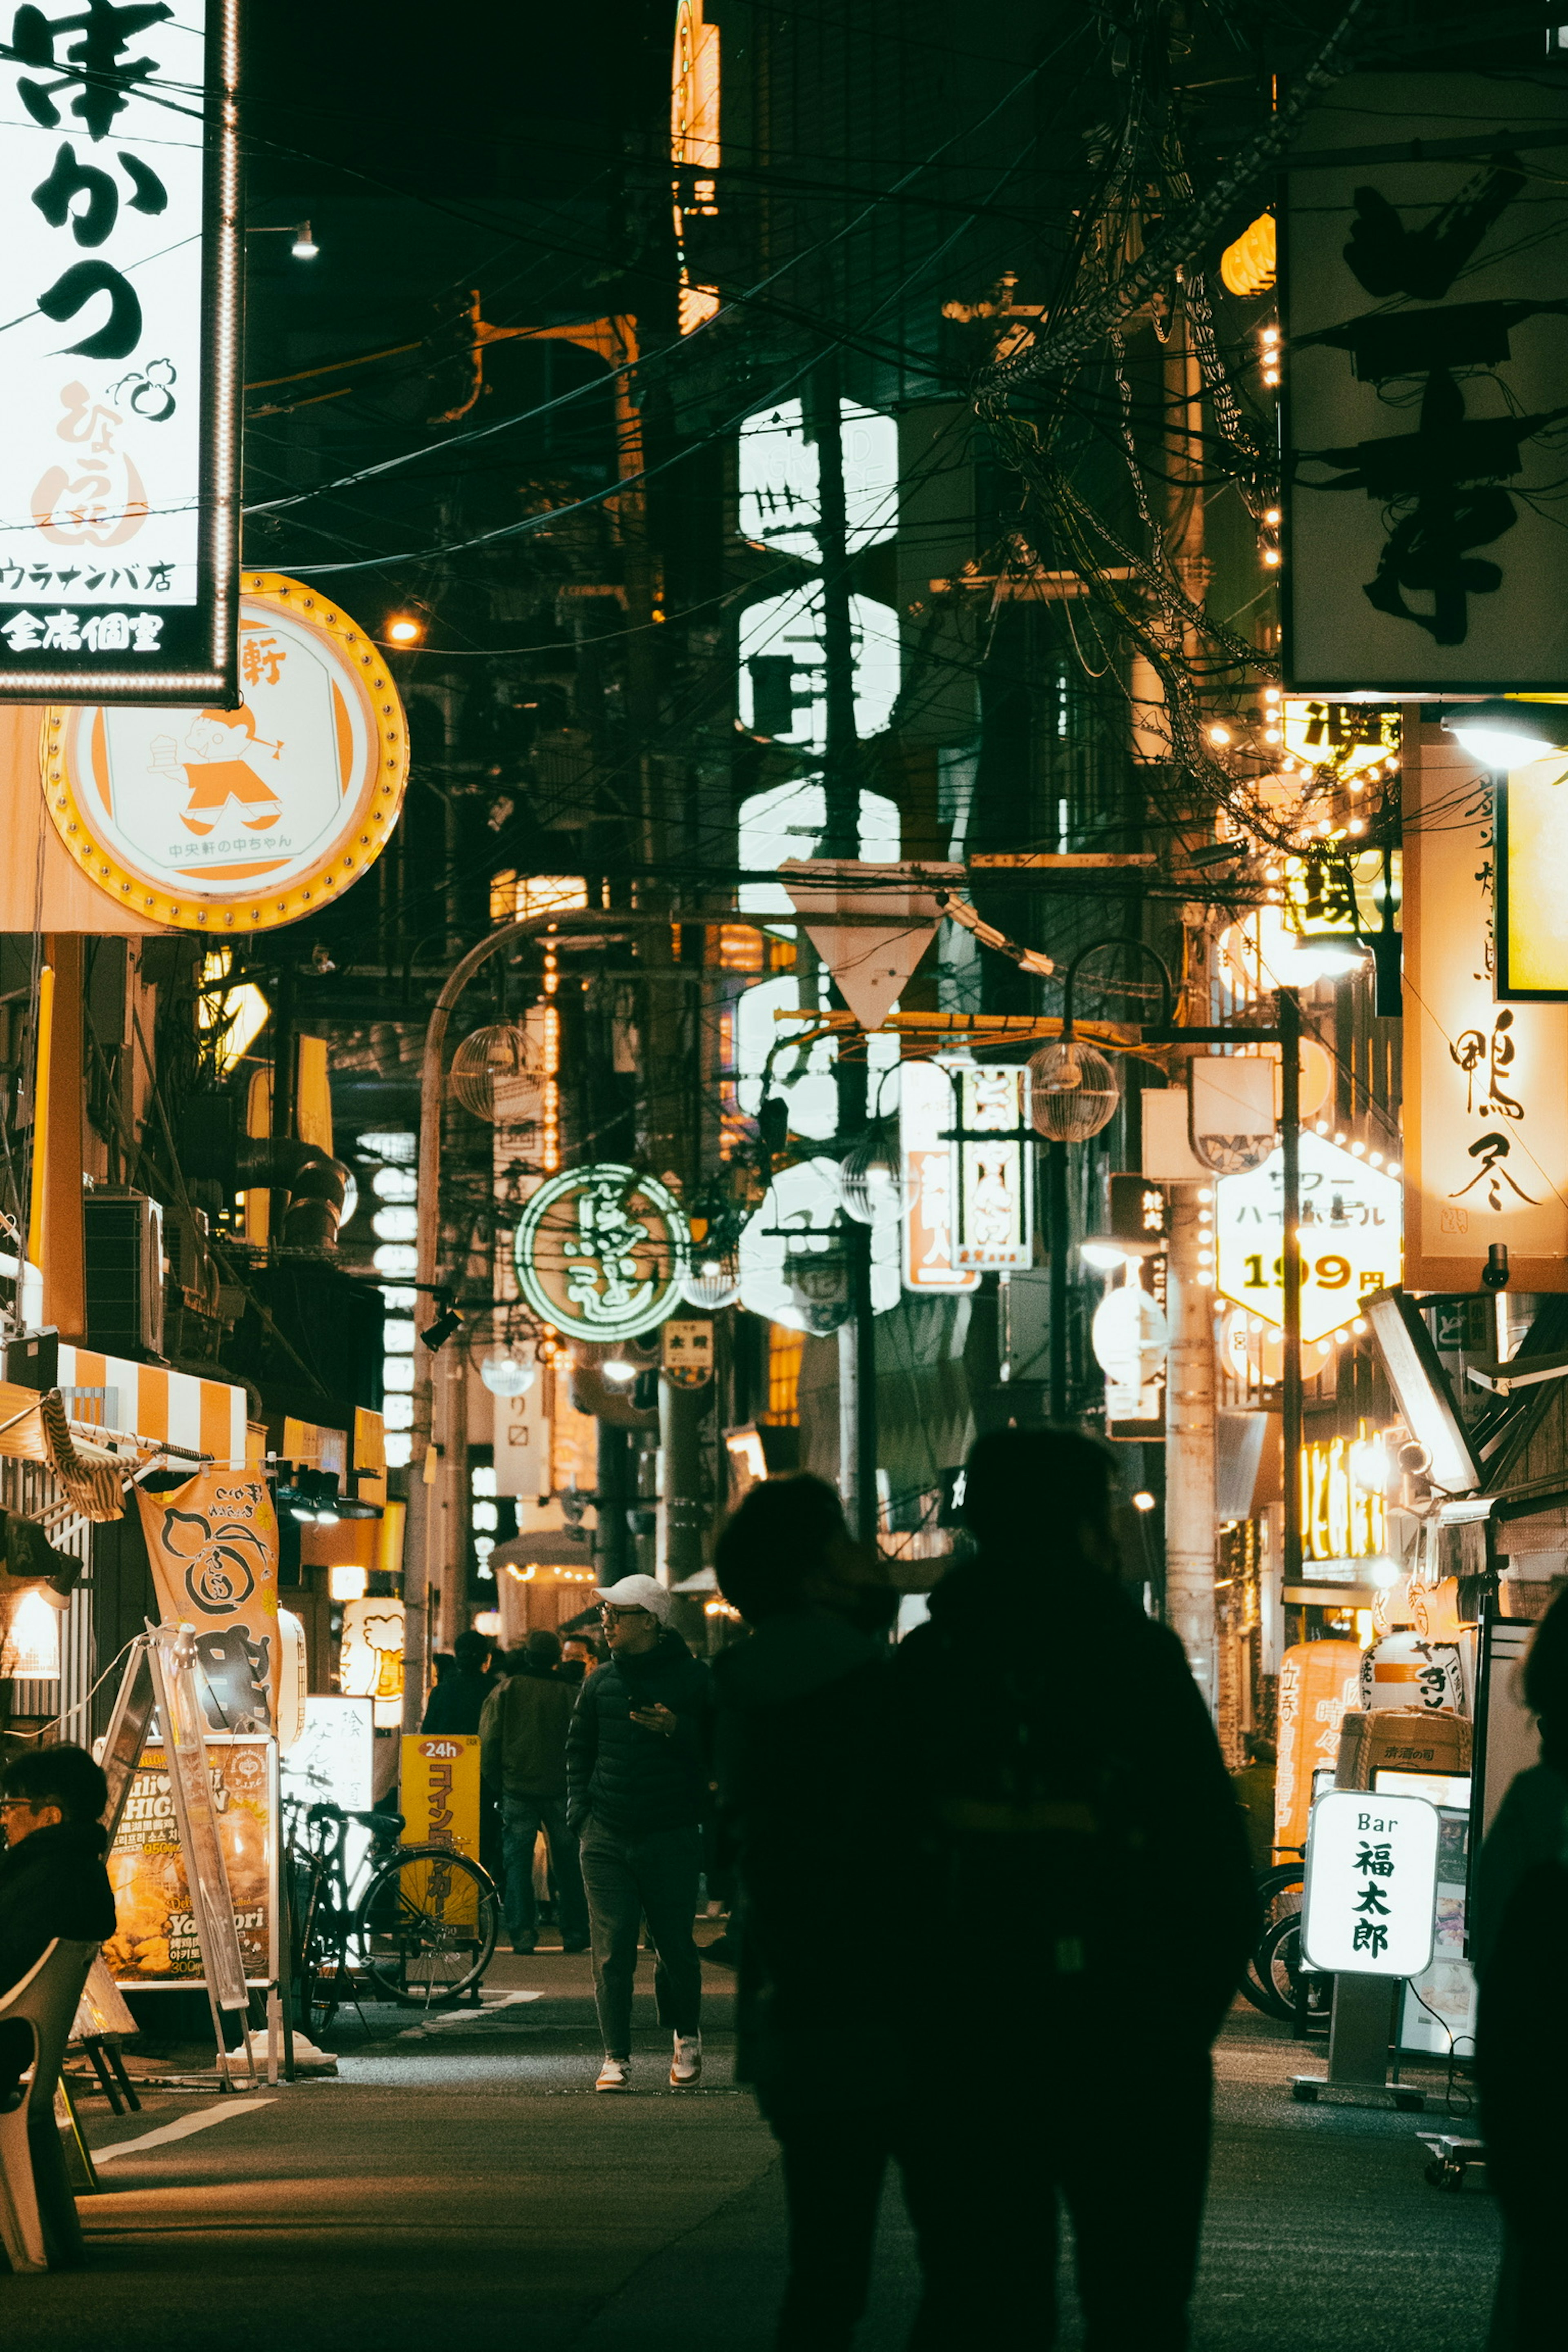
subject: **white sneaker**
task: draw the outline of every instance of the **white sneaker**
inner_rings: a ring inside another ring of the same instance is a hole
[[[678,2033],[674,2037],[673,2054],[669,2080],[672,2087],[689,2087],[700,2081],[701,2071],[701,2038],[700,2033],[684,2037]]]
[[[595,2084],[596,2090],[603,2093],[629,2091],[629,2060],[605,2055]]]

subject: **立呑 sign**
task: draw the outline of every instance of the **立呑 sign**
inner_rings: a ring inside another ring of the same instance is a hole
[[[1282,1657],[1278,1696],[1278,1759],[1276,1774],[1274,1837],[1276,1858],[1295,1859],[1305,1843],[1312,1808],[1314,1774],[1336,1768],[1344,1712],[1359,1704],[1361,1649],[1354,1642],[1325,1640],[1289,1646]]]
[[[120,1984],[199,1986],[204,1980],[204,1965],[164,1751],[155,1743],[143,1749],[106,1862],[115,1902],[117,1930],[105,1948],[111,1972]],[[274,1744],[268,1737],[212,1737],[205,1744],[206,1761],[246,1980],[264,1984],[276,1979],[278,1969],[277,1800]]]
[[[1421,1975],[1432,1959],[1439,1823],[1436,1809],[1424,1798],[1333,1789],[1321,1797],[1313,1812],[1307,1853],[1302,1925],[1302,1956],[1310,1969],[1324,1974],[1363,1974],[1409,1978]]]
[[[689,1234],[680,1205],[662,1183],[623,1164],[597,1163],[552,1178],[530,1197],[517,1228],[513,1258],[523,1299],[553,1328],[569,1336],[603,1340],[631,1339],[658,1326],[680,1304],[679,1281],[689,1257]]]
[[[400,1807],[405,1822],[400,1841],[406,1846],[436,1845],[479,1861],[480,1743],[478,1737],[440,1734],[409,1734],[403,1736]],[[431,1881],[426,1891],[428,1899],[448,1924],[474,1926],[477,1920],[477,1886],[468,1874],[451,1874],[445,1864],[430,1863],[427,1870],[446,1873],[444,1885]]]
[[[43,791],[53,823],[79,870],[113,900],[139,917],[220,938],[268,929],[331,906],[381,855],[398,814],[409,760],[405,715],[378,646],[324,596],[279,574],[246,573],[240,604],[237,703],[232,708],[60,707],[48,711],[42,740]]]
[[[96,703],[233,699],[237,431],[237,0],[160,0],[157,5],[48,0],[13,11],[9,47],[0,66],[0,315],[7,322],[0,403],[0,700],[69,698]]]
[[[1358,1315],[1360,1297],[1400,1279],[1403,1194],[1397,1179],[1321,1137],[1304,1131],[1300,1137],[1301,1339],[1309,1344],[1350,1323]],[[1222,1294],[1268,1324],[1283,1327],[1283,1151],[1278,1149],[1258,1167],[1218,1178],[1215,1185],[1215,1284]]]

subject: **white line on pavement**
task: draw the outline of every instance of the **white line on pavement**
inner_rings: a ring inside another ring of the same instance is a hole
[[[150,2148],[184,2138],[236,2116],[251,2113],[276,2101],[247,2095],[227,2096],[213,2106],[192,2114],[133,2139],[91,2150],[96,2167]]]
[[[439,2030],[467,2027],[471,2031],[479,2024],[485,2015],[518,2004],[537,2001],[544,1997],[542,1990],[522,1990],[484,2000],[479,2010],[462,2008],[434,2015],[426,2021],[401,2031],[396,2038],[423,2038],[426,2033]]]

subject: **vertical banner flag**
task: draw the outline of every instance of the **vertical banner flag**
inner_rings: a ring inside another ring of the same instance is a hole
[[[208,1722],[221,1731],[275,1727],[280,1664],[278,1623],[278,1529],[271,1496],[264,1477],[224,1471],[203,1471],[172,1490],[150,1493],[139,1486],[136,1496],[162,1617],[194,1625]]]
[[[1568,195],[1554,161],[1568,132],[1568,91],[1540,79],[1373,73],[1340,79],[1303,121],[1292,150],[1285,212],[1286,676],[1300,690],[1486,692],[1562,688],[1561,613],[1568,587],[1562,464],[1563,304],[1568,298]]]
[[[1434,725],[1407,728],[1404,766],[1405,1091],[1405,1282],[1412,1290],[1476,1291],[1492,1244],[1507,1246],[1513,1290],[1540,1293],[1568,1287],[1568,1003],[1499,1001],[1495,838],[1492,781],[1448,735]]]
[[[1358,1706],[1361,1663],[1360,1645],[1348,1640],[1325,1640],[1288,1647],[1282,1658],[1278,1699],[1278,1759],[1276,1780],[1274,1840],[1277,1858],[1293,1859],[1305,1846],[1312,1806],[1314,1774],[1325,1769],[1331,1774],[1337,1764],[1341,1731],[1345,1710]]]
[[[0,317],[7,320],[0,425],[0,699],[232,703],[235,692],[237,236],[237,0],[158,0],[158,5],[50,0],[16,10],[0,78]]]

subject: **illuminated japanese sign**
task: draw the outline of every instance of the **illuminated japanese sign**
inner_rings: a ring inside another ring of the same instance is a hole
[[[738,444],[739,522],[742,535],[777,549],[810,558],[817,556],[820,523],[819,467],[816,441],[806,436],[802,402],[796,397],[751,415],[742,425]],[[898,524],[899,452],[897,421],[890,416],[842,398],[840,404],[847,550],[850,552],[895,536]]]
[[[1439,1822],[1436,1809],[1424,1798],[1331,1789],[1314,1806],[1308,1838],[1302,1927],[1303,1958],[1318,1972],[1411,1977],[1421,1975],[1432,1958]]]
[[[1408,1286],[1416,1290],[1475,1291],[1492,1244],[1507,1247],[1512,1288],[1538,1292],[1568,1290],[1568,1003],[1500,1001],[1492,782],[1450,736],[1426,723],[1410,730],[1405,766],[1405,970],[1409,1000],[1403,1060]],[[1558,867],[1551,865],[1532,879],[1533,905],[1562,893]],[[1557,950],[1549,933],[1539,949],[1542,967]],[[1510,902],[1510,919],[1516,925],[1532,901]],[[1535,839],[1539,857],[1555,846],[1548,831]]]
[[[1302,1554],[1313,1560],[1370,1559],[1383,1555],[1387,1542],[1384,1496],[1364,1487],[1352,1474],[1358,1443],[1365,1450],[1370,1441],[1337,1436],[1327,1441],[1308,1441],[1300,1450]]]
[[[1301,1338],[1309,1344],[1352,1322],[1363,1296],[1400,1279],[1402,1192],[1397,1179],[1323,1138],[1305,1131],[1300,1138]],[[1283,1151],[1278,1149],[1258,1167],[1218,1179],[1215,1185],[1216,1286],[1223,1294],[1267,1323],[1283,1328],[1282,1215]]]
[[[960,1268],[1007,1268],[1030,1265],[1033,1255],[1033,1157],[1031,1145],[1019,1132],[1028,1125],[1029,1074],[1026,1065],[972,1065],[955,1069],[961,1129],[964,1130],[956,1147],[957,1229],[953,1259]]]
[[[1508,1000],[1568,1002],[1568,895],[1562,878],[1568,870],[1568,796],[1563,788],[1568,776],[1568,755],[1558,751],[1511,771],[1497,793],[1498,959],[1497,996]]]
[[[48,0],[16,9],[0,78],[0,313],[7,322],[0,438],[0,698],[229,703],[234,699],[237,423],[237,173],[235,91],[238,0]]]
[[[401,703],[377,646],[317,592],[277,574],[245,574],[240,609],[238,707],[201,709],[77,706],[51,709],[43,736],[45,803],[74,864],[112,899],[155,921],[210,933],[262,930],[321,909],[360,877],[384,848],[398,813],[408,763],[407,730]]]
[[[954,1256],[954,1181],[956,1155],[951,1135],[957,1123],[957,1105],[951,1074],[934,1062],[909,1061],[900,1076],[900,1133],[905,1191],[902,1274],[904,1288],[917,1292],[963,1292],[978,1287],[980,1274],[959,1266]]]
[[[513,1255],[520,1289],[526,1302],[552,1328],[567,1335],[599,1340],[631,1339],[658,1326],[682,1303],[679,1285],[691,1246],[686,1219],[677,1201],[662,1183],[623,1164],[599,1163],[555,1176],[530,1197],[517,1228]]]

